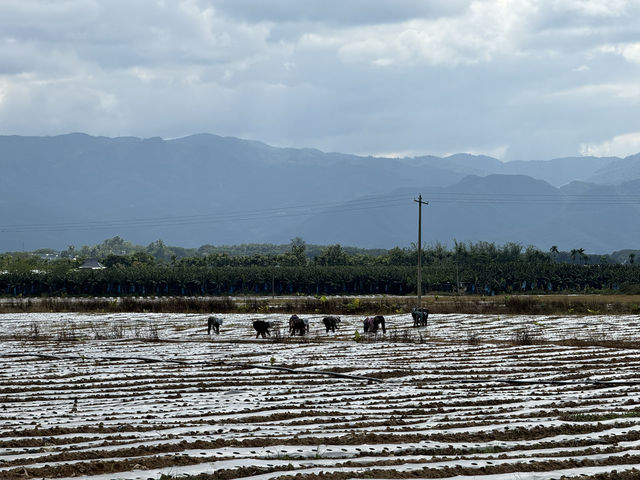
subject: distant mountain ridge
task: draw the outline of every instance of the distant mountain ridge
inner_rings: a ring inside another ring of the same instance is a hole
[[[309,242],[374,247],[406,246],[415,241],[416,220],[413,202],[388,208],[349,209],[350,202],[390,194],[438,194],[425,212],[425,242],[439,242],[492,240],[501,243],[512,241],[548,248],[549,242],[565,248],[584,248],[605,251],[637,247],[638,232],[628,215],[637,215],[637,204],[610,203],[586,207],[567,201],[569,191],[580,190],[584,199],[606,190],[614,199],[640,191],[633,180],[640,179],[640,154],[624,158],[576,157],[542,161],[504,163],[492,157],[458,154],[447,157],[383,158],[324,152],[313,149],[278,148],[256,141],[202,134],[171,140],[129,137],[109,138],[76,133],[51,137],[0,136],[0,251],[93,244],[116,235],[143,245],[160,238],[170,244],[185,246],[263,242],[285,242],[298,235]],[[531,205],[514,201],[514,196],[529,192]],[[450,195],[461,195],[465,201],[453,202]],[[492,196],[493,201],[480,201],[480,194]]]
[[[423,236],[427,243],[437,241],[444,243],[476,241],[494,242],[501,245],[509,241],[530,245],[546,250],[555,245],[564,250],[583,248],[592,253],[609,253],[624,245],[637,246],[640,235],[640,224],[634,220],[640,213],[640,179],[614,186],[575,182],[559,188],[524,175],[491,175],[486,177],[468,176],[456,184],[446,187],[430,187],[422,190],[423,199],[430,203],[423,211]],[[398,238],[417,240],[417,212],[414,206],[385,208],[380,215],[365,212],[353,217],[349,202],[330,211],[307,219],[294,230],[304,238],[313,238],[317,244],[330,243],[335,233],[334,225],[352,225],[341,235],[341,243],[348,245],[357,244],[369,248],[379,242],[390,245]],[[410,195],[411,191],[396,191]]]

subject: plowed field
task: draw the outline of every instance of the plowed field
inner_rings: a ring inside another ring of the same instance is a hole
[[[219,335],[206,335],[206,316],[171,314],[0,314],[0,477],[4,479],[145,479],[178,478],[219,479],[249,478],[414,479],[442,478],[497,480],[581,478],[640,478],[640,349],[640,317],[591,315],[587,317],[433,315],[427,327],[413,329],[410,315],[387,316],[387,334],[363,335],[361,317],[342,317],[341,330],[327,335],[319,317],[307,316],[312,326],[306,337],[289,337],[285,315],[226,315]],[[256,338],[249,319],[260,318],[280,324],[267,339]]]

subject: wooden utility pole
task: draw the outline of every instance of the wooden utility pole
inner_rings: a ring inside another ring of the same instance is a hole
[[[279,264],[277,264],[273,267],[272,268],[272,298],[275,298],[275,275],[276,271],[280,268]]]
[[[414,202],[417,202],[419,206],[418,236],[418,260],[417,283],[417,308],[420,309],[421,307],[422,285],[421,266],[421,229],[421,213],[422,205],[428,205],[428,202],[424,202],[423,203],[421,193],[416,201],[414,198]]]

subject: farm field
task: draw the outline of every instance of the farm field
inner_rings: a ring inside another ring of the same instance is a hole
[[[409,314],[387,316],[387,334],[371,336],[362,333],[362,316],[343,316],[339,331],[327,334],[319,316],[301,315],[311,321],[310,333],[304,337],[290,337],[286,329],[288,314],[224,314],[220,335],[206,335],[206,315],[152,313],[82,314],[58,313],[0,313],[0,475],[1,479],[163,479],[176,478],[221,479],[359,479],[442,478],[495,480],[610,479],[640,479],[640,317],[636,315],[551,316],[442,314],[430,316],[428,326],[416,329]],[[270,338],[256,338],[250,322],[257,317],[277,324]]]

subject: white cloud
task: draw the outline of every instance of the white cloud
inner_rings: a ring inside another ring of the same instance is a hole
[[[412,151],[393,151],[391,152],[382,151],[378,152],[355,152],[359,155],[364,156],[369,156],[381,158],[395,158],[393,159],[406,158],[420,156],[420,152]]]
[[[620,82],[618,83],[608,83],[581,85],[576,87],[572,87],[567,89],[559,89],[550,93],[549,97],[571,97],[575,99],[583,99],[584,101],[596,99],[601,100],[605,98],[613,100],[635,103],[640,102],[640,85],[635,82]]]
[[[157,78],[156,73],[152,70],[148,68],[134,67],[131,71],[132,76],[137,79],[144,83],[150,83]]]
[[[332,42],[341,43],[337,54],[346,62],[363,62],[378,66],[414,65],[419,64],[452,66],[493,61],[497,59],[532,55],[542,57],[564,54],[587,54],[592,48],[600,46],[606,39],[627,38],[629,33],[634,31],[634,15],[640,13],[640,0],[476,0],[469,3],[469,8],[454,15],[432,18],[416,18],[394,23],[358,26],[330,32]],[[640,56],[637,45],[631,44],[615,49],[629,61],[636,61]]]
[[[631,63],[640,64],[640,42],[634,42],[636,43],[631,43],[611,45],[605,45],[601,47],[601,50],[606,53],[613,53],[622,56],[626,60]]]
[[[519,38],[526,30],[527,17],[536,12],[536,7],[528,0],[499,0],[490,2],[472,2],[465,14],[455,17],[446,17],[434,19],[417,19],[395,24],[360,27],[342,32],[338,40],[340,44],[338,55],[346,62],[365,62],[380,66],[389,66],[406,64],[413,65],[423,63],[430,65],[446,65],[471,64],[491,61],[497,55],[516,51],[519,42]]]
[[[616,136],[609,140],[600,143],[582,144],[580,148],[581,154],[587,156],[592,156],[605,157],[609,156],[624,157],[640,152],[640,132],[633,132]]]
[[[444,158],[459,153],[464,153],[479,156],[487,156],[502,160],[505,156],[508,150],[508,145],[501,145],[503,146],[489,147],[467,148],[461,145],[457,150],[444,152],[411,150],[395,151],[355,152],[359,155],[366,156],[368,155],[376,157],[389,158],[405,158],[418,157],[432,155],[439,156]]]
[[[8,89],[8,82],[0,80],[0,106],[1,108],[3,102],[7,95]]]
[[[578,14],[595,17],[613,17],[622,15],[626,13],[630,4],[634,3],[627,0],[553,0],[554,8],[573,12]]]
[[[504,159],[509,147],[508,145],[502,145],[492,148],[491,147],[485,148],[471,148],[463,151],[467,153],[474,155],[480,155],[489,156],[500,160]]]
[[[370,0],[364,9],[362,0],[275,0],[263,3],[252,0],[112,0],[100,2],[93,0],[1,0],[0,9],[0,134],[40,135],[82,131],[94,134],[178,137],[199,131],[257,139],[271,144],[315,147],[327,151],[390,153],[397,156],[466,151],[510,159],[537,158],[576,154],[585,138],[605,138],[618,132],[638,130],[640,34],[635,23],[640,16],[640,0]]]

